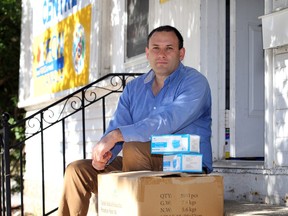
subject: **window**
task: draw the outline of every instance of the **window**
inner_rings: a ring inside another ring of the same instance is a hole
[[[126,42],[127,40],[126,49],[126,58],[131,58],[141,54],[145,53],[146,41],[148,33],[149,28],[148,23],[149,1],[137,0],[128,0],[126,1],[127,5],[127,25]]]

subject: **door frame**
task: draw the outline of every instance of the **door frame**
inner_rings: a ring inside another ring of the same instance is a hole
[[[235,147],[234,149],[235,143],[235,135],[236,131],[235,126],[236,126],[235,122],[235,118],[234,118],[236,110],[236,99],[235,95],[236,77],[236,25],[236,0],[230,0],[230,15],[229,13],[230,19],[230,27],[229,25],[230,33],[229,31],[230,39],[229,37],[230,43],[229,65],[230,69],[230,95],[229,93],[230,99],[230,108],[231,109],[227,110],[229,118],[228,120],[229,124],[230,133],[229,134],[230,141],[229,152],[235,152]],[[232,20],[231,17],[235,17]]]

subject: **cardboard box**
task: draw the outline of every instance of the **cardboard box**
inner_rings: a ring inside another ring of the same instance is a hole
[[[99,216],[175,216],[223,216],[224,210],[224,206],[223,177],[219,176],[198,174],[190,175],[184,173],[141,171],[137,172],[127,172],[104,174],[98,174],[98,212]]]
[[[151,138],[151,153],[154,154],[160,154],[179,153],[192,153],[190,152],[199,153],[200,151],[200,136],[196,135],[184,134],[174,134],[170,135],[162,135],[154,136],[154,134]]]
[[[180,154],[163,155],[163,171],[185,172],[198,173],[202,173],[202,159],[203,155],[201,154],[194,153],[188,154]]]

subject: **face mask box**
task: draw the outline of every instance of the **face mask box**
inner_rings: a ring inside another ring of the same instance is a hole
[[[98,216],[150,216],[155,215],[159,216],[174,215],[204,215],[223,216],[224,212],[224,196],[223,177],[218,175],[211,175],[193,174],[170,172],[142,171],[135,172],[127,172],[98,174]]]
[[[184,153],[192,153],[190,152],[199,153],[200,151],[200,136],[196,135],[184,134],[174,134],[172,135],[160,135],[154,136],[154,134],[151,138],[151,153],[154,154]]]
[[[202,172],[202,159],[203,155],[202,154],[192,153],[188,154],[184,154],[178,153],[180,154],[163,155],[163,171],[180,172],[203,173]]]

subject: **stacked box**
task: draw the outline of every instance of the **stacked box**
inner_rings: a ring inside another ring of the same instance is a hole
[[[223,177],[210,175],[196,175],[181,173],[141,171],[135,172],[126,172],[102,174],[98,174],[98,212],[99,216],[174,216],[190,216],[194,215],[201,216],[223,216],[224,212],[224,196]]]
[[[163,154],[163,171],[192,172],[198,173],[202,173],[202,159],[203,155],[200,152],[200,136],[196,135],[186,134],[174,134],[170,135],[159,135],[151,137],[151,154]]]
[[[187,172],[202,173],[202,154],[193,154],[195,153],[187,154],[180,154],[163,155],[163,171],[170,171],[183,172]]]
[[[151,153],[154,154],[184,153],[192,153],[190,152],[199,153],[200,151],[200,138],[198,135],[182,134],[174,134],[172,135],[162,135],[154,136],[154,134],[151,138]]]

